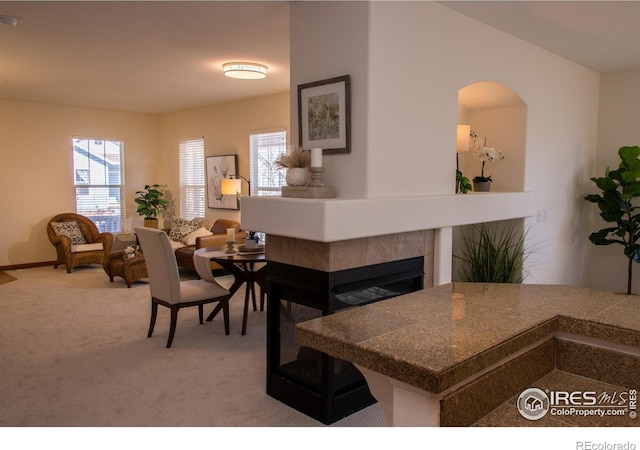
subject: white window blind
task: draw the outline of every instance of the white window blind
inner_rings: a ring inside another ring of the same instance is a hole
[[[179,142],[180,168],[180,218],[191,219],[197,217],[204,217],[205,213],[205,170],[204,147],[204,138],[199,139],[183,140]]]
[[[250,177],[252,190],[251,195],[266,196],[271,196],[280,195],[281,191],[280,187],[285,185],[286,170],[275,167],[275,161],[286,149],[286,130],[269,132],[255,133],[250,135]]]
[[[100,232],[115,232],[122,231],[125,213],[122,201],[123,181],[123,142],[116,140],[108,140],[93,138],[72,138],[74,179],[76,202],[76,212],[91,219],[96,225]]]

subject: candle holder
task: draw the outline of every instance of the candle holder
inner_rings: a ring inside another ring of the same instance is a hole
[[[326,185],[321,181],[322,171],[323,173],[324,169],[323,167],[310,167],[309,169],[313,175],[311,176],[312,180],[308,186],[315,187],[322,187]]]
[[[227,248],[225,252],[227,254],[234,254],[235,252],[234,246],[235,242],[235,241],[228,240],[226,243],[227,243]]]

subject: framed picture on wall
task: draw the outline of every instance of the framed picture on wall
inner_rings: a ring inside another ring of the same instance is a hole
[[[237,155],[223,155],[219,156],[212,156],[206,157],[206,174],[207,204],[208,208],[217,209],[239,209],[239,198],[235,195],[222,195],[221,186],[222,180],[230,175],[236,175],[238,170],[237,163]]]
[[[299,144],[302,149],[322,148],[324,153],[350,153],[350,75],[304,84],[298,85],[298,106]]]

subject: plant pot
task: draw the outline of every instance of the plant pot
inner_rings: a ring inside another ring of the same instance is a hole
[[[154,218],[145,218],[144,221],[144,227],[153,228],[157,229],[158,227],[158,219]]]
[[[296,168],[291,168],[287,169],[286,177],[286,181],[287,185],[292,186],[306,186],[308,181],[308,170],[305,168],[294,167]]]
[[[474,181],[473,184],[475,193],[476,192],[489,192],[490,190],[491,182],[489,181],[477,181],[479,182]]]

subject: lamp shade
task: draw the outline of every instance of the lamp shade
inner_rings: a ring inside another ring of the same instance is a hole
[[[465,152],[469,151],[470,131],[471,133],[470,125],[457,125],[457,152]]]
[[[239,195],[241,192],[241,179],[223,179],[221,182],[221,191],[222,195]]]
[[[231,62],[223,65],[223,69],[225,76],[238,79],[261,79],[266,77],[267,73],[267,67],[261,64],[246,62]]]

